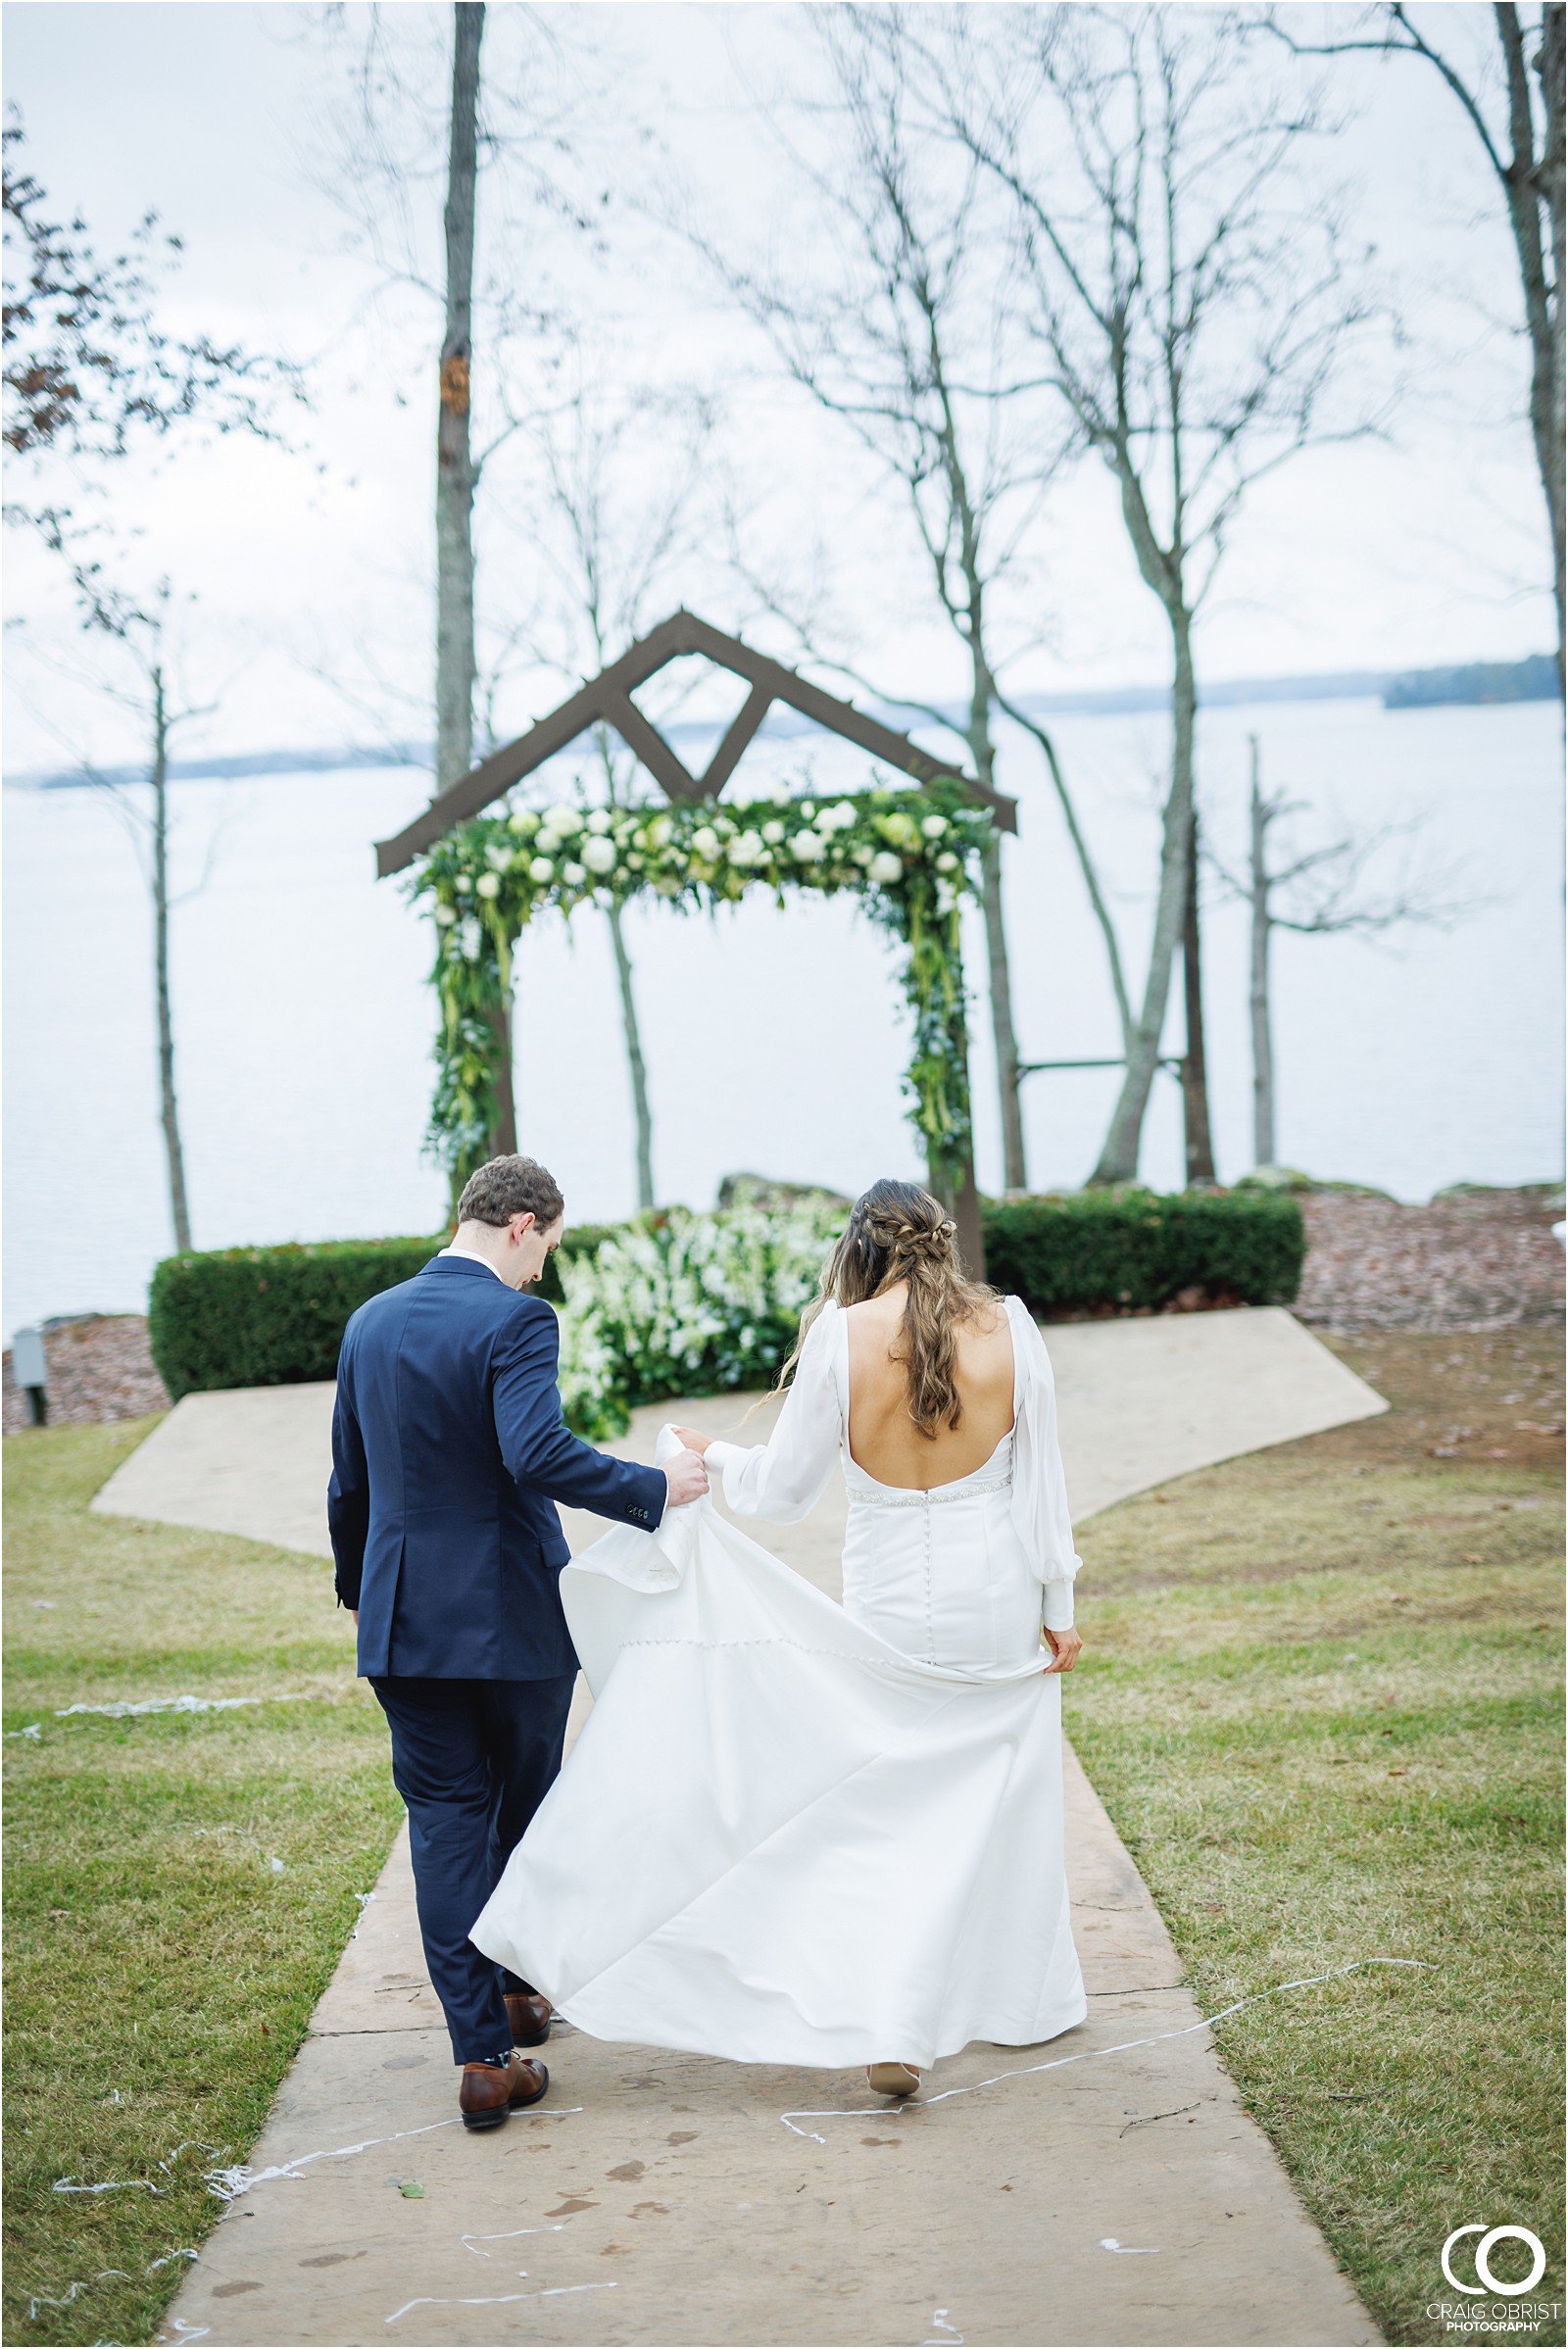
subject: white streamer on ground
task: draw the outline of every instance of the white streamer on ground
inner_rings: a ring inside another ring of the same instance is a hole
[[[216,2197],[229,2203],[266,2181],[297,2178],[305,2169],[320,2161],[350,2158],[373,2147],[458,2126],[463,2116],[455,2115],[450,2119],[331,2149],[321,2149],[256,2172],[243,2165],[233,2165],[207,2172],[204,2181]]]
[[[58,2194],[96,2194],[119,2190],[145,2190],[160,2197],[170,2189],[149,2178],[99,2181],[94,2183],[78,2182],[68,2177],[53,2181],[52,2191]],[[157,2167],[167,2177],[172,2174],[173,2166],[185,2153],[193,2151],[211,2157],[222,2150],[206,2141],[184,2140],[169,2155],[158,2162]]]
[[[535,2227],[524,2227],[496,2233],[482,2234],[465,2233],[461,2239],[463,2246],[476,2256],[491,2257],[492,2253],[477,2250],[476,2246],[481,2243],[554,2231],[564,2231],[567,2222],[558,2221]]]
[[[176,2316],[172,2316],[165,2322],[172,2325],[174,2340],[182,2342],[192,2342],[208,2337],[212,2327],[205,2325],[195,2325]]]
[[[28,2304],[28,2319],[34,2322],[42,2308],[65,2308],[71,2306],[80,2294],[106,2279],[131,2280],[128,2272],[105,2269],[90,2278],[74,2281],[64,2295],[54,2296],[41,2294],[30,2296]],[[151,2262],[144,2273],[149,2276],[175,2261],[195,2262],[200,2256],[195,2248],[181,2248]]]
[[[469,2297],[420,2296],[405,2304],[385,2320],[388,2327],[419,2306],[451,2305],[471,2306],[508,2304],[542,2298],[618,2288],[618,2283],[613,2279],[562,2287],[553,2287],[522,2293]]]
[[[7,1738],[18,1737],[32,1739],[41,1739],[41,1723],[32,1723],[14,1731],[3,1733]]]
[[[1160,2247],[1141,2247],[1124,2245],[1115,2237],[1101,2239],[1100,2247],[1109,2252],[1125,2256],[1142,2256],[1162,2255]]]
[[[188,1694],[136,1701],[122,1700],[99,1704],[79,1703],[57,1709],[55,1718],[65,1718],[80,1715],[96,1715],[115,1719],[159,1714],[196,1714],[269,1704],[307,1701],[328,1692],[310,1690],[268,1695],[208,1698]]]
[[[1028,2067],[1021,2067],[919,2100],[921,2110],[1014,2080],[1154,2045],[1200,2031],[1253,2004],[1284,1993],[1318,1985],[1368,1968],[1382,1966],[1430,1971],[1438,1970],[1427,1962],[1396,1957],[1371,1957],[1337,1967],[1317,1976],[1289,1981],[1244,1996],[1211,2015],[1182,2027],[1102,2048],[1089,2049]],[[887,2102],[871,2108],[798,2109],[780,2114],[781,2123],[797,2135],[825,2146],[828,2140],[817,2132],[796,2128],[796,2122],[808,2119],[888,2118]]]
[[[961,2349],[965,2337],[948,2323],[949,2310],[940,2308],[933,2312],[930,2322],[933,2329],[928,2335],[924,2349]]]

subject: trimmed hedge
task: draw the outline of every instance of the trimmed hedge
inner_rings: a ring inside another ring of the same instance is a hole
[[[1017,1296],[1039,1316],[1160,1311],[1189,1289],[1202,1292],[1200,1299],[1259,1305],[1287,1304],[1297,1296],[1305,1250],[1304,1224],[1295,1199],[1272,1191],[1161,1193],[1128,1188],[985,1201],[982,1216],[989,1282]]]
[[[156,1366],[174,1400],[194,1391],[327,1380],[334,1376],[344,1327],[354,1311],[369,1297],[412,1277],[447,1243],[447,1235],[196,1251],[163,1260],[154,1270],[149,1297],[149,1340]],[[569,1229],[562,1248],[565,1255],[594,1250],[613,1227],[584,1225]],[[538,1291],[559,1304],[564,1297],[554,1259]]]
[[[1159,1311],[1188,1289],[1200,1292],[1200,1299],[1257,1304],[1289,1303],[1297,1294],[1304,1252],[1304,1226],[1295,1199],[1272,1191],[1162,1194],[1129,1189],[984,1201],[988,1279],[998,1288],[1017,1294],[1038,1316]],[[415,1274],[446,1241],[440,1236],[193,1252],[166,1259],[154,1270],[149,1304],[149,1333],[154,1361],[174,1399],[194,1391],[324,1380],[333,1377],[344,1325],[362,1302]],[[569,1226],[561,1253],[567,1258],[594,1253],[605,1239],[628,1226]],[[559,1304],[564,1295],[553,1260],[539,1292]]]

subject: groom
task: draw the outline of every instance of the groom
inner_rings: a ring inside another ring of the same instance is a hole
[[[466,1936],[559,1769],[577,1664],[557,1586],[569,1554],[554,1503],[564,1501],[646,1531],[708,1489],[703,1460],[688,1450],[661,1470],[619,1462],[577,1441],[564,1426],[557,1384],[560,1328],[552,1306],[524,1294],[562,1239],[564,1199],[553,1177],[529,1157],[495,1157],[470,1178],[459,1201],[456,1238],[414,1278],[369,1299],[348,1322],[339,1361],[328,1505],[338,1599],[356,1614],[359,1675],[368,1678],[390,1725],[394,1782],[408,1808],[418,1916],[430,1981],[442,2004],[462,2079],[459,2109],[468,2129],[490,2129],[547,2092],[546,2066],[513,2051],[544,2043],[551,2022],[549,2000],[479,1953]]]

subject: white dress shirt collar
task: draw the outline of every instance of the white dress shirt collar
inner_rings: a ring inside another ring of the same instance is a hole
[[[503,1286],[511,1287],[496,1267],[485,1258],[474,1251],[463,1249],[450,1245],[438,1252],[442,1256],[453,1257],[480,1264],[493,1273]]]

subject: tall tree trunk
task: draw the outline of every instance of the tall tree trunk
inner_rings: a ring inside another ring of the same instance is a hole
[[[982,902],[986,930],[991,1016],[996,1058],[1004,1147],[1004,1187],[1008,1191],[1027,1190],[1027,1169],[1021,1110],[1019,1059],[1010,996],[1010,970],[1004,907],[1001,838],[992,829],[982,850]]]
[[[1027,1165],[1022,1116],[1018,1052],[1010,990],[1010,969],[1003,887],[1003,855],[1000,835],[992,827],[982,850],[982,900],[987,941],[989,995],[1003,1134],[1004,1188],[1008,1191],[1027,1190]],[[981,639],[981,582],[971,573],[969,583],[971,622],[970,647],[973,671],[969,724],[966,730],[978,780],[989,789],[995,789],[995,748],[990,727],[996,693]]]
[[[1535,66],[1542,87],[1545,128],[1538,178],[1547,214],[1552,282],[1547,340],[1547,381],[1545,399],[1546,441],[1544,449],[1538,427],[1537,440],[1551,525],[1558,624],[1559,684],[1568,686],[1568,635],[1565,631],[1565,465],[1563,272],[1568,257],[1565,247],[1565,110],[1568,106],[1564,70],[1568,70],[1568,13],[1561,0],[1551,0],[1543,8],[1542,36]]]
[[[630,955],[624,940],[621,908],[612,905],[607,912],[613,950],[635,1122],[638,1204],[641,1211],[650,1211],[655,1203],[652,1150],[652,1117]]]
[[[471,319],[477,188],[477,119],[484,0],[455,0],[448,181],[444,213],[445,256],[445,322],[440,356],[435,514],[436,560],[435,766],[438,791],[446,788],[470,770],[473,755],[473,710],[476,670],[472,516],[476,479],[470,437]],[[489,1145],[493,1154],[515,1152],[517,1146],[513,1070],[512,1005],[504,1003],[494,1013],[497,1114]]]
[[[436,494],[437,608],[436,634],[436,782],[445,790],[471,767],[475,657],[472,518],[475,479],[470,441],[471,306],[476,214],[479,56],[485,12],[482,0],[458,0],[454,10],[454,45],[448,184],[444,215],[446,276],[445,325],[440,357]]]
[[[1500,170],[1519,265],[1531,357],[1530,418],[1552,542],[1554,595],[1557,609],[1559,684],[1564,681],[1564,482],[1561,287],[1564,130],[1562,81],[1564,56],[1563,8],[1549,4],[1543,9],[1540,51],[1533,62],[1526,55],[1526,32],[1517,5],[1496,5],[1492,11],[1501,52],[1509,115],[1509,156]],[[1529,78],[1533,67],[1541,82],[1546,133],[1539,159]]]
[[[1091,1183],[1099,1187],[1133,1181],[1137,1175],[1143,1125],[1159,1055],[1175,956],[1184,929],[1192,831],[1194,747],[1196,720],[1196,681],[1192,655],[1190,614],[1179,605],[1168,609],[1173,635],[1172,736],[1171,781],[1163,816],[1160,878],[1144,998],[1131,1035],[1122,1086]]]
[[[175,1251],[187,1252],[192,1245],[176,1093],[169,958],[170,919],[168,854],[169,828],[168,790],[168,716],[164,669],[160,661],[153,666],[152,856],[156,1013],[161,1123],[165,1148]]]
[[[1201,987],[1199,839],[1199,820],[1195,804],[1190,826],[1186,900],[1183,934],[1183,959],[1186,1049],[1182,1074],[1183,1088],[1186,1179],[1189,1186],[1214,1183],[1215,1176],[1206,1077],[1206,1057]]]
[[[1258,738],[1250,736],[1250,1003],[1253,1067],[1253,1157],[1256,1167],[1277,1164],[1269,964],[1271,927],[1266,854],[1267,817],[1260,790]]]

